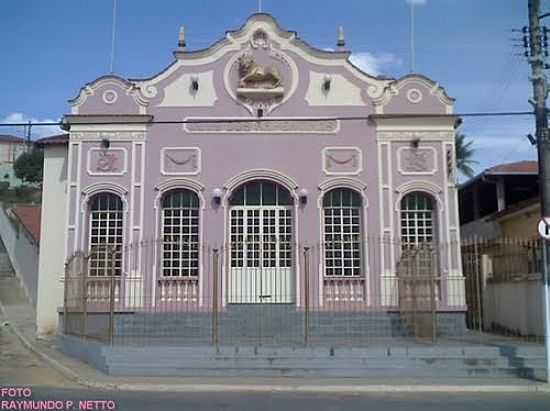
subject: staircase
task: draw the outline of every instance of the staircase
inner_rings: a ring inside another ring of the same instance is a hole
[[[9,256],[5,248],[5,246],[0,236],[0,278],[5,277],[10,277],[15,275],[14,272]]]
[[[23,304],[28,301],[26,294],[19,280],[15,275],[9,256],[0,237],[0,302],[4,305],[12,305]]]
[[[364,348],[292,347],[271,348],[262,346],[222,346],[217,348],[207,345],[190,347],[178,346],[112,346],[62,335],[58,339],[58,347],[64,352],[82,359],[111,375],[148,376],[209,377],[219,376],[264,377],[289,376],[296,377],[402,377],[457,378],[464,377],[490,379],[517,378],[542,379],[544,375],[544,354],[542,346],[522,347],[500,346],[427,346],[419,344],[412,346],[375,346]]]

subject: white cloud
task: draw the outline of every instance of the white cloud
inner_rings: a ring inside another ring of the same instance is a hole
[[[366,52],[360,52],[356,53],[353,53],[350,57],[351,62],[362,70],[372,75],[377,75],[382,73],[383,69],[393,66],[399,66],[402,64],[402,60],[394,55],[395,54],[385,52],[377,54]]]
[[[20,112],[14,112],[1,119],[0,123],[4,124],[11,123],[28,123],[29,121],[32,123],[47,123],[58,122],[61,120],[55,120],[47,118],[43,119],[40,119],[36,117],[30,116]],[[31,127],[31,138],[34,139],[64,133],[58,126],[36,126]],[[25,127],[21,126],[14,127],[0,127],[0,134],[11,134],[22,137],[25,137]]]
[[[406,0],[407,3],[411,5],[420,6],[426,5],[427,4],[427,0]]]

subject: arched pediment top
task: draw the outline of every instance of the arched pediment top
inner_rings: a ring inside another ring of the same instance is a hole
[[[126,196],[128,194],[128,190],[120,184],[109,182],[98,182],[100,183],[95,183],[88,186],[82,189],[82,194],[89,197],[101,192],[108,192],[116,194],[122,197]]]
[[[198,193],[204,190],[204,186],[200,183],[194,180],[188,178],[184,178],[180,177],[181,178],[172,178],[164,181],[155,186],[155,190],[156,190],[162,193],[172,189],[180,188],[184,188],[189,189]]]
[[[402,93],[402,89],[410,89],[411,85],[419,87],[409,91],[406,93],[406,97],[409,102],[414,104],[420,102],[425,94],[433,96],[443,105],[451,109],[454,103],[455,99],[449,96],[444,88],[436,82],[421,74],[413,73],[388,82],[379,98],[375,98],[375,105],[379,106],[386,106],[393,97]]]
[[[140,89],[133,82],[115,75],[104,75],[84,85],[76,96],[68,101],[70,103],[74,106],[81,106],[90,96],[94,96],[97,90],[106,86],[111,86],[123,90],[127,95],[131,96],[138,105],[146,107],[147,103],[142,94]]]
[[[247,20],[239,29],[226,32],[225,36],[207,48],[196,50],[179,49],[174,52],[176,60],[166,68],[152,77],[139,79],[130,79],[130,81],[139,86],[146,98],[155,98],[159,92],[159,83],[168,78],[182,67],[188,67],[192,72],[199,66],[205,66],[214,62],[229,54],[239,54],[248,49],[264,48],[268,50],[277,50],[283,55],[288,52],[292,53],[293,58],[298,57],[314,65],[324,67],[328,74],[339,67],[347,70],[350,76],[364,83],[364,88],[370,97],[375,98],[380,96],[391,79],[375,77],[363,71],[351,63],[349,59],[351,52],[347,50],[325,50],[312,46],[300,38],[296,32],[282,28],[274,17],[265,13],[257,13],[250,16]]]
[[[319,191],[326,192],[336,188],[347,188],[355,190],[362,194],[366,190],[367,186],[364,182],[356,178],[348,177],[337,177],[326,180],[319,185]]]
[[[297,182],[293,178],[275,170],[267,169],[255,169],[251,170],[248,170],[237,175],[231,178],[224,184],[224,187],[228,192],[233,190],[245,182],[259,179],[272,181],[282,185],[290,191],[292,191],[299,187]]]

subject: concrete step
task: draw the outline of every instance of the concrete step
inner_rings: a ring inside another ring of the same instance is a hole
[[[121,363],[119,364],[108,364],[107,371],[110,375],[159,376],[206,377],[234,376],[239,377],[275,377],[279,376],[308,377],[403,377],[478,378],[518,378],[518,370],[513,368],[475,368],[458,370],[446,368],[435,370],[429,367],[421,368],[390,368],[386,367],[378,368],[351,369],[347,368],[298,368],[274,367],[270,368],[218,367],[191,368],[185,367],[172,367],[168,368],[156,365],[144,366]]]
[[[240,368],[259,368],[263,369],[280,368],[329,369],[335,368],[356,369],[363,369],[396,368],[405,370],[430,368],[437,372],[442,369],[449,370],[464,370],[485,368],[489,369],[500,368],[516,368],[509,367],[505,359],[449,359],[429,360],[411,359],[406,361],[394,359],[338,359],[304,358],[300,359],[294,358],[241,358],[230,357],[202,358],[154,358],[147,362],[136,358],[120,356],[108,356],[106,360],[107,364],[152,365],[167,368],[191,368],[195,369],[216,367],[223,368],[229,367]]]
[[[234,356],[268,358],[279,357],[290,358],[323,358],[327,357],[344,358],[421,358],[478,358],[482,359],[493,358],[506,358],[500,354],[498,349],[491,347],[399,347],[387,346],[361,348],[357,347],[305,347],[301,346],[291,347],[239,346],[215,346],[199,347],[171,346],[124,346],[105,347],[107,355],[117,355],[117,354],[155,357],[166,355],[176,357],[199,357]]]
[[[5,277],[14,276],[14,271],[10,260],[8,254],[4,252],[0,252],[0,277]]]

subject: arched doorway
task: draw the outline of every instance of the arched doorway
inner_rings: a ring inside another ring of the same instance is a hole
[[[227,296],[228,303],[290,303],[294,302],[293,222],[293,199],[289,191],[277,183],[267,180],[254,180],[243,184],[234,190],[229,199],[229,241],[230,245]]]

